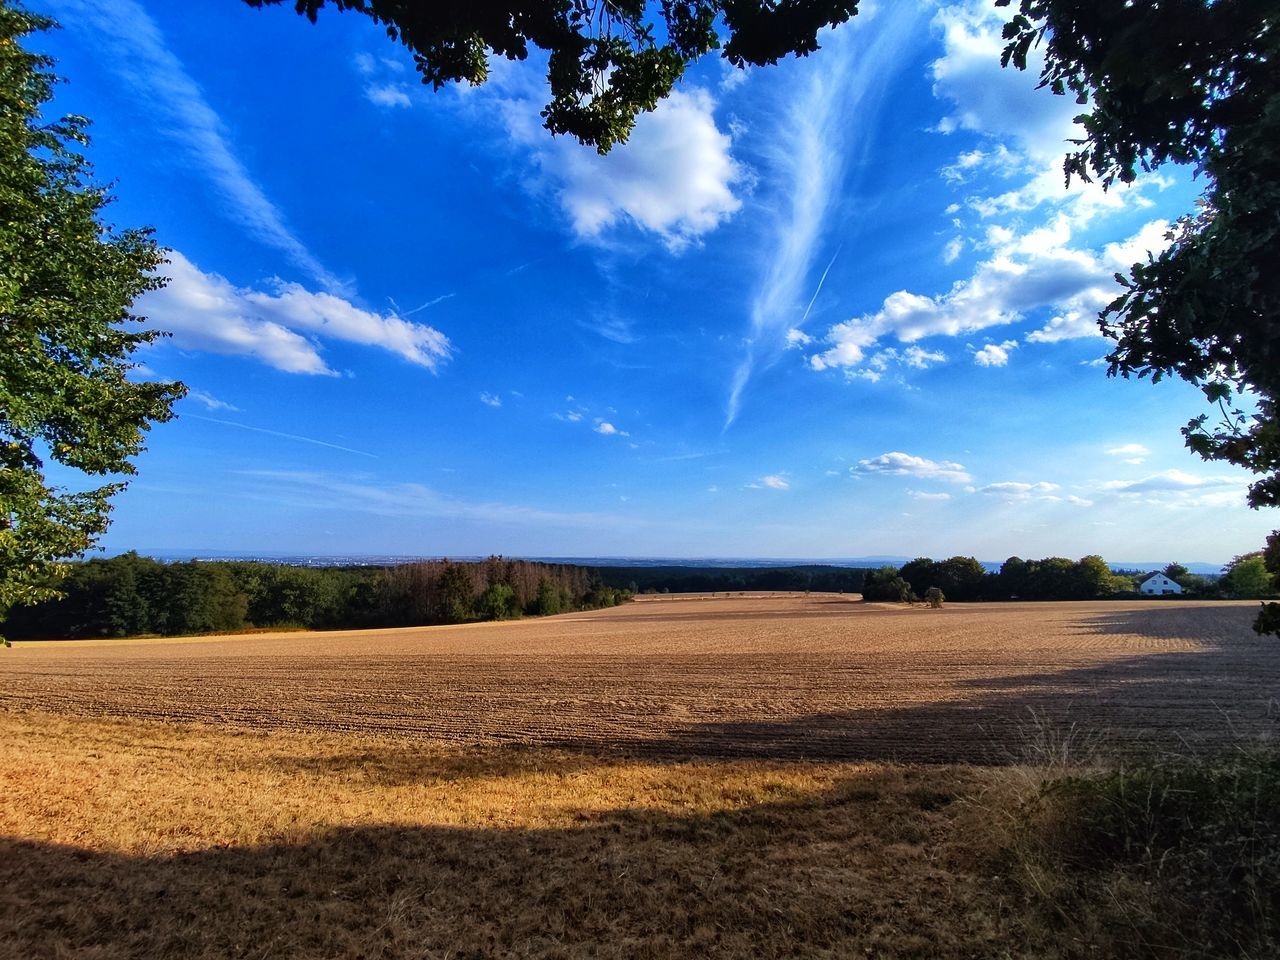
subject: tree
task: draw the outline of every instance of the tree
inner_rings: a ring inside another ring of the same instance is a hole
[[[1262,550],[1236,557],[1229,563],[1221,580],[1221,586],[1224,592],[1235,599],[1262,599],[1274,595],[1275,592]]]
[[[180,384],[129,381],[132,353],[160,334],[138,328],[143,319],[130,313],[130,304],[142,293],[163,284],[152,272],[164,261],[148,230],[115,230],[99,218],[110,199],[106,189],[93,183],[91,167],[77,149],[88,143],[86,118],[70,116],[46,123],[39,111],[52,97],[51,59],[24,51],[19,41],[32,32],[50,29],[55,23],[0,1],[0,619],[16,604],[30,604],[55,595],[61,560],[83,554],[109,526],[110,498],[125,486],[121,481],[73,491],[46,483],[44,462],[50,460],[92,476],[129,475],[150,423],[171,419],[173,402],[186,392]]]
[[[945,599],[945,594],[940,588],[933,586],[926,591],[924,598],[930,607],[936,609],[942,609]]]
[[[1082,106],[1085,137],[1064,163],[1065,179],[1100,180],[1105,187],[1170,162],[1193,165],[1205,183],[1198,211],[1182,218],[1170,232],[1168,248],[1116,278],[1125,290],[1100,316],[1101,330],[1117,344],[1108,357],[1110,376],[1163,378],[1175,374],[1200,388],[1220,419],[1211,425],[1208,413],[1192,419],[1182,431],[1188,446],[1205,459],[1230,461],[1260,475],[1248,492],[1251,507],[1280,506],[1280,270],[1280,117],[1280,23],[1274,0],[1171,0],[1159,4],[1109,0],[1019,0],[1018,12],[1006,27],[1003,62],[1025,69],[1031,47],[1043,45],[1045,60],[1039,83],[1058,94],[1073,93]],[[1280,624],[1280,605],[1268,605],[1255,628],[1273,633]]]
[[[690,62],[716,48],[734,66],[774,64],[789,54],[806,55],[818,49],[817,32],[824,27],[844,23],[857,13],[857,0],[662,0],[660,23],[654,21],[655,8],[640,0],[291,0],[294,10],[314,23],[324,7],[362,14],[382,26],[411,52],[423,82],[436,89],[453,82],[483,83],[487,78],[489,55],[525,61],[532,46],[546,51],[550,101],[542,111],[545,127],[554,134],[568,134],[604,153],[617,143],[625,142],[639,113],[652,110],[669,93]],[[282,5],[287,0],[242,0],[254,8]]]
[[[892,566],[885,566],[875,570],[867,571],[864,578],[862,590],[863,599],[870,602],[908,602],[912,597],[911,585],[899,575],[898,569]]]

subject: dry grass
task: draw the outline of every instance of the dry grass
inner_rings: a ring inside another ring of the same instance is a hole
[[[981,843],[973,809],[955,798],[974,791],[985,774],[970,768],[906,769],[883,765],[615,762],[543,750],[496,748],[476,751],[332,734],[242,734],[208,727],[133,721],[89,721],[32,713],[9,715],[0,754],[0,958],[326,957],[995,957],[1023,935]]]
[[[617,610],[510,624],[326,634],[24,645],[0,654],[0,960],[45,958],[772,957],[1068,957],[1108,955],[1103,930],[1073,940],[1048,912],[1026,908],[1036,880],[1013,850],[1020,804],[1038,790],[1040,769],[898,765],[895,758],[1014,760],[1030,754],[1054,771],[1072,770],[1103,728],[1114,744],[1148,748],[1189,739],[1210,745],[1268,727],[1265,704],[1280,692],[1275,651],[1247,630],[1252,606],[1170,603],[953,606],[940,611],[852,604],[840,597],[797,596],[648,601]]]

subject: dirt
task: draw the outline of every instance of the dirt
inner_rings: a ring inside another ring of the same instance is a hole
[[[468,745],[527,744],[602,754],[662,758],[741,758],[1003,763],[1099,736],[1114,750],[1193,749],[1271,735],[1280,687],[1280,649],[1249,629],[1257,605],[1176,601],[947,605],[943,610],[863,603],[844,595],[776,595],[648,598],[611,610],[497,624],[232,637],[27,643],[0,653],[0,709],[72,716],[191,721],[258,730],[339,731]]]

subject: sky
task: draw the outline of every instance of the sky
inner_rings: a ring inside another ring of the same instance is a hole
[[[1220,562],[1260,546],[1277,517],[1246,508],[1247,473],[1193,456],[1178,431],[1205,403],[1190,384],[1108,378],[1095,315],[1120,291],[1112,276],[1164,245],[1167,224],[1192,208],[1199,188],[1188,172],[1167,167],[1121,190],[1063,183],[1061,164],[1078,105],[1035,87],[1035,74],[999,68],[1001,12],[987,3],[878,2],[822,38],[818,54],[741,72],[710,56],[693,65],[674,93],[607,157],[540,128],[546,86],[538,62],[493,61],[488,83],[434,91],[420,84],[408,54],[362,17],[325,10],[314,26],[285,6],[259,11],[232,0],[29,0],[64,26],[29,43],[57,59],[56,111],[93,118],[91,159],[116,198],[108,217],[117,226],[151,225],[168,252],[167,284],[134,308],[172,336],[138,353],[138,377],[182,380],[191,389],[172,422],[155,426],[102,545],[108,551],[320,554],[826,558],[972,555]]]

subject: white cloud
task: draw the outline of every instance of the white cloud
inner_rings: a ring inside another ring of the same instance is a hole
[[[870,459],[860,460],[857,466],[851,469],[854,474],[878,474],[916,477],[922,479],[936,480],[957,483],[969,483],[972,478],[961,464],[948,461],[936,461],[896,451],[886,453]]]
[[[170,263],[162,270],[171,280],[165,288],[147,293],[139,301],[138,308],[157,328],[170,332],[177,346],[223,354],[249,356],[285,372],[336,375],[321,357],[317,337],[382,348],[433,371],[450,356],[449,339],[436,328],[365,310],[333,294],[308,291],[298,284],[277,282],[271,292],[236,287],[218,274],[204,273],[179,252],[170,251]]]
[[[343,291],[346,286],[329,272],[290,229],[283,215],[237,157],[222,121],[176,55],[169,49],[159,28],[136,0],[51,0],[49,6],[65,25],[90,33],[94,44],[108,47],[110,62],[161,129],[185,147],[186,162],[212,180],[227,202],[221,208],[250,231],[258,241],[280,251],[328,291]]]
[[[364,92],[367,99],[372,103],[378,106],[389,109],[400,108],[409,108],[413,102],[402,84],[391,83],[393,84],[371,84],[365,87]]]
[[[998,344],[990,343],[974,351],[974,361],[977,365],[987,367],[1002,367],[1008,364],[1010,351],[1018,346],[1017,340],[1008,340]]]
[[[765,487],[776,490],[789,490],[790,484],[785,478],[780,475],[767,475],[759,479],[759,483]]]
[[[197,389],[189,389],[187,398],[201,403],[207,410],[216,411],[239,412],[239,408],[227,402],[221,400],[204,391]]]
[[[1047,501],[1059,501],[1063,498],[1056,493],[1060,489],[1057,484],[1046,482],[1031,483],[1011,481],[990,484],[980,488],[978,492],[1013,501],[1028,501],[1032,500]]]
[[[799,329],[792,328],[787,331],[786,338],[786,343],[789,348],[793,348],[807,346],[813,342],[813,338]]]
[[[982,2],[943,6],[933,21],[942,34],[944,55],[931,64],[935,95],[950,102],[950,111],[938,127],[944,132],[966,130],[993,136],[1015,143],[1038,158],[1060,160],[1069,145],[1067,141],[1081,132],[1072,119],[1081,109],[1071,97],[1056,97],[1049,91],[1036,88],[1035,80],[1042,64],[1042,54],[1032,50],[1026,73],[1000,67],[1000,58],[1004,43],[1000,33],[1009,11]],[[970,169],[989,159],[985,156],[970,157],[966,168],[961,157],[961,169]],[[1000,158],[1010,163],[1011,154]]]
[[[481,392],[479,396],[480,402],[491,407],[498,408],[502,406],[502,400],[500,396],[487,392]]]
[[[607,436],[613,436],[628,437],[631,435],[626,431],[620,430],[612,423],[601,419],[597,419],[596,426],[592,429],[599,434]]]
[[[734,189],[746,174],[731,154],[732,138],[716,126],[714,97],[703,89],[676,90],[651,113],[641,114],[627,143],[615,146],[605,157],[567,137],[552,138],[537,122],[542,90],[528,91],[522,77],[507,73],[495,84],[500,95],[496,103],[511,140],[530,153],[541,176],[526,181],[531,190],[551,189],[579,238],[595,240],[625,222],[660,236],[670,249],[677,251],[716,227],[741,207]]]
[[[1125,463],[1136,465],[1143,463],[1150,452],[1145,446],[1137,443],[1130,443],[1105,449],[1106,455],[1122,457]]]
[[[931,297],[903,290],[888,295],[879,310],[832,326],[823,339],[828,348],[811,356],[809,365],[816,370],[861,368],[884,336],[909,344],[931,336],[955,336],[1022,321],[1028,313],[1049,307],[1057,313],[1044,327],[1027,335],[1028,342],[1051,342],[1073,337],[1098,335],[1096,315],[1120,291],[1113,275],[1128,268],[1134,251],[1163,236],[1168,226],[1161,221],[1149,224],[1124,243],[1109,245],[1101,254],[1070,246],[1072,228],[1068,217],[1058,216],[1049,225],[1021,234],[1001,227],[988,230],[989,258],[978,264],[972,276],[955,283],[947,293]],[[1007,355],[1007,347],[985,353],[987,359],[999,360],[1000,349]]]
[[[944,263],[951,264],[960,256],[964,249],[965,245],[964,238],[956,237],[949,241],[944,249],[943,257]]]

